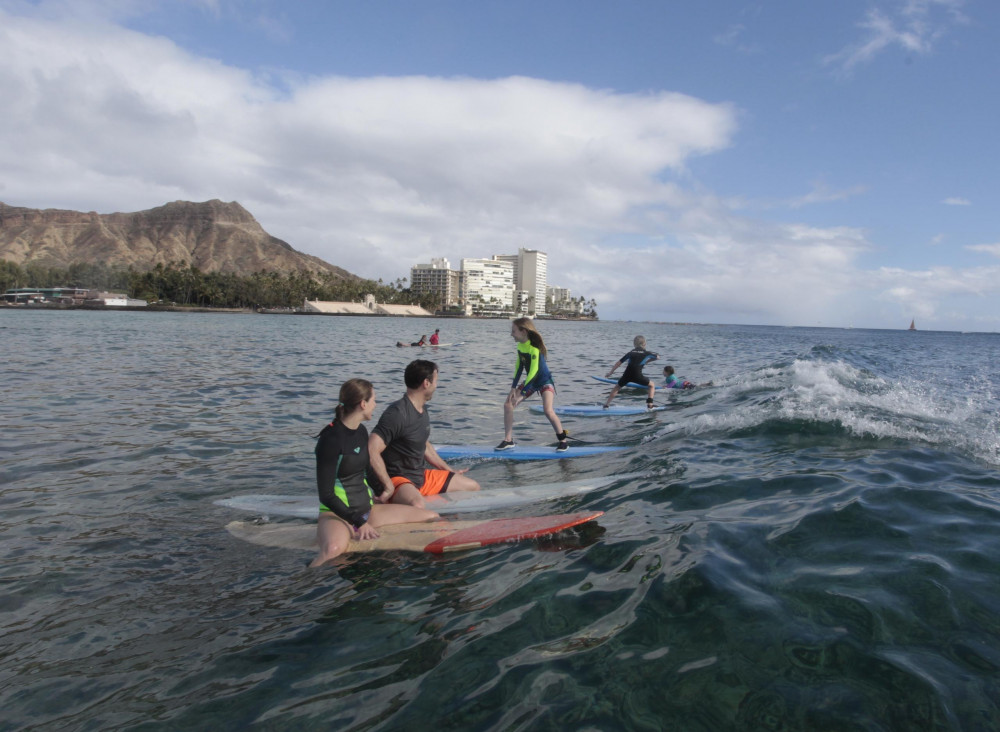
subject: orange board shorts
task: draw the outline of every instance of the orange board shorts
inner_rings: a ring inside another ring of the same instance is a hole
[[[420,495],[434,495],[446,492],[451,479],[456,473],[440,469],[426,469],[424,475],[424,480],[423,484],[419,489]],[[413,483],[410,479],[400,476],[391,477],[392,484],[397,488],[402,484]]]

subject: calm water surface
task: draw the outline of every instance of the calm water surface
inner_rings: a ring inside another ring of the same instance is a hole
[[[314,494],[313,437],[330,417],[340,382],[355,375],[373,380],[382,406],[402,394],[401,370],[418,352],[393,346],[441,327],[444,340],[465,345],[420,353],[440,364],[440,387],[431,405],[434,442],[495,444],[502,436],[502,403],[515,365],[508,323],[323,317],[0,310],[3,388],[0,392],[0,729],[537,730],[1000,730],[1000,336],[989,334],[602,323],[541,323],[562,404],[598,404],[607,389],[596,381],[641,332],[679,375],[714,387],[661,397],[672,408],[651,416],[566,420],[575,438],[630,446],[608,457],[533,463],[476,462],[470,473],[489,489],[635,472],[642,475],[579,498],[521,509],[521,513],[603,510],[599,524],[551,540],[499,546],[444,558],[400,553],[352,556],[329,568],[307,570],[308,553],[258,547],[232,539],[223,526],[239,516],[212,501],[241,493]],[[553,443],[545,419],[520,410],[514,433],[520,442]]]

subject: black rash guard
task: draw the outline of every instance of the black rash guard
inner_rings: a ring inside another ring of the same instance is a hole
[[[366,481],[366,474],[369,464],[368,433],[363,424],[353,431],[338,421],[334,421],[323,429],[319,436],[315,450],[317,462],[317,484],[321,510],[329,510],[356,528],[367,522],[373,502],[373,494]]]
[[[643,366],[647,363],[657,359],[658,355],[643,349],[634,349],[623,356],[620,361],[626,364],[625,370],[618,382],[618,386],[623,386],[630,382],[646,385],[649,385],[649,379],[643,375]]]

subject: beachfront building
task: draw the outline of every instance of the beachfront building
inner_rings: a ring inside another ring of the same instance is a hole
[[[375,300],[374,295],[366,294],[362,302],[323,301],[305,299],[302,312],[308,314],[339,315],[363,315],[428,317],[433,314],[416,304],[406,305],[378,304]]]
[[[4,303],[10,304],[96,306],[129,307],[143,307],[147,305],[146,301],[130,298],[125,293],[111,293],[75,287],[55,287],[53,288],[17,288],[8,290],[1,296]]]
[[[578,299],[572,299],[570,288],[552,287],[547,287],[547,313],[555,315],[579,316],[582,312],[583,308],[582,298]]]
[[[511,263],[513,267],[513,273],[515,288],[528,293],[524,303],[519,307],[518,312],[536,315],[546,315],[547,263],[547,253],[539,251],[520,248],[517,254],[507,255],[496,255],[494,259]]]
[[[430,294],[437,298],[436,303],[438,309],[442,310],[459,306],[461,286],[462,272],[451,269],[449,261],[444,258],[433,258],[429,264],[421,264],[411,267],[410,289],[416,295]]]
[[[462,273],[460,299],[465,305],[467,314],[486,315],[501,315],[508,314],[513,311],[515,288],[512,262],[504,261],[495,256],[489,259],[477,259],[473,258],[461,259]]]

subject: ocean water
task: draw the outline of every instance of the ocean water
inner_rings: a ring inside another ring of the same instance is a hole
[[[598,404],[608,388],[596,381],[641,332],[664,362],[707,389],[658,395],[671,409],[638,417],[565,420],[574,438],[630,447],[605,457],[535,463],[473,462],[470,473],[489,488],[639,472],[586,496],[520,509],[524,513],[603,510],[598,523],[558,536],[443,557],[397,553],[352,556],[320,570],[308,570],[309,553],[255,546],[230,537],[223,526],[238,515],[212,501],[243,493],[314,493],[313,437],[330,417],[340,383],[353,375],[370,378],[383,406],[402,394],[402,367],[417,354],[437,361],[442,376],[431,407],[434,442],[494,443],[502,437],[502,404],[514,368],[507,321],[432,321],[328,317],[0,310],[0,546],[0,730],[305,730],[998,730],[1000,722],[1000,335],[986,334],[620,323],[541,323],[562,404]],[[521,408],[514,432],[520,442],[552,443],[547,421]],[[394,347],[436,328],[458,347],[421,351]],[[640,403],[644,395],[622,393],[619,403]]]

